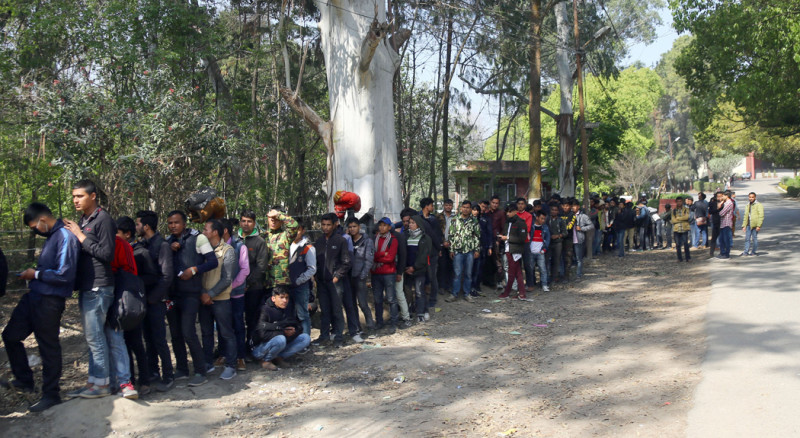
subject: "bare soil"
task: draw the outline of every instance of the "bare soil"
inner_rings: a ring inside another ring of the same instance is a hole
[[[0,435],[58,437],[123,435],[144,437],[179,436],[383,437],[606,436],[683,436],[704,351],[703,322],[710,291],[705,250],[689,264],[676,262],[674,251],[660,250],[631,254],[622,259],[608,255],[594,260],[582,282],[556,286],[550,293],[528,294],[532,301],[498,300],[495,291],[483,288],[484,295],[473,302],[444,303],[442,295],[430,321],[390,335],[380,334],[361,345],[351,344],[341,349],[317,348],[290,360],[291,368],[269,373],[253,362],[232,381],[222,381],[214,374],[207,385],[191,389],[183,384],[165,394],[153,393],[136,401],[114,398],[68,401],[41,414],[25,413],[30,399],[0,388]],[[70,300],[63,322],[64,374],[62,389],[67,391],[82,384],[86,375],[86,348],[80,329],[76,300]],[[6,324],[19,293],[0,299],[0,326]],[[0,377],[11,378],[5,351],[0,352]],[[35,347],[32,336],[25,346]]]

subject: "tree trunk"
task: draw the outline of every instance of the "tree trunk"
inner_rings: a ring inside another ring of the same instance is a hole
[[[570,20],[567,6],[567,2],[561,2],[555,5],[555,10],[557,30],[556,61],[558,73],[560,93],[560,112],[557,133],[559,138],[560,152],[560,159],[558,175],[559,183],[559,191],[562,197],[573,197],[575,193],[574,155],[575,139],[573,125],[573,81],[569,47],[570,43]]]
[[[450,98],[449,87],[452,73],[451,66],[453,27],[453,22],[448,13],[447,28],[447,41],[445,67],[444,88],[443,87],[444,96],[442,113],[442,169],[443,199],[449,198],[448,169],[449,116],[450,102]]]
[[[360,195],[363,211],[374,206],[376,217],[387,216],[397,217],[402,207],[401,190],[398,170],[392,88],[392,78],[401,61],[397,49],[409,38],[410,32],[401,30],[390,39],[386,37],[387,25],[377,24],[386,22],[386,6],[384,2],[375,3],[364,0],[353,0],[344,8],[337,7],[337,3],[318,0],[316,5],[322,15],[319,24],[322,51],[325,59],[330,103],[330,174],[329,207],[332,207],[332,197],[335,191],[342,190],[352,191]],[[371,23],[367,17],[372,17],[376,19]]]
[[[529,179],[528,200],[542,198],[541,157],[541,55],[541,29],[542,21],[541,0],[531,0],[531,19],[532,29],[530,55],[530,69],[529,80],[530,84],[529,107]]]

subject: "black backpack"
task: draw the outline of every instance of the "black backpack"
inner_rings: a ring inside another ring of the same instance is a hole
[[[133,329],[141,323],[144,318],[146,310],[145,288],[143,283],[139,277],[127,271],[121,270],[115,274],[115,295],[114,300],[108,311],[107,320],[113,329],[126,331]]]

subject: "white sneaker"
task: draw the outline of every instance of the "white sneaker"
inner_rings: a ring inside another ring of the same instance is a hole
[[[363,343],[364,341],[360,334],[357,334],[352,337],[352,340],[357,343]]]
[[[550,290],[550,289],[547,285],[543,285],[542,287],[544,292],[549,292]]]
[[[430,319],[430,315],[427,311],[425,314],[424,312],[424,319],[425,321],[429,321]]]

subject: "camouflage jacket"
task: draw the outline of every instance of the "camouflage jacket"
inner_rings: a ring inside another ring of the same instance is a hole
[[[291,283],[289,272],[289,258],[290,246],[297,234],[298,222],[290,216],[280,213],[277,218],[283,222],[283,226],[280,229],[274,230],[269,229],[267,237],[268,264],[267,273],[267,287],[272,287],[276,285],[290,285]]]
[[[451,244],[451,252],[456,253],[468,253],[480,251],[480,227],[477,219],[471,216],[465,220],[460,216],[452,218],[449,232],[449,241]]]

